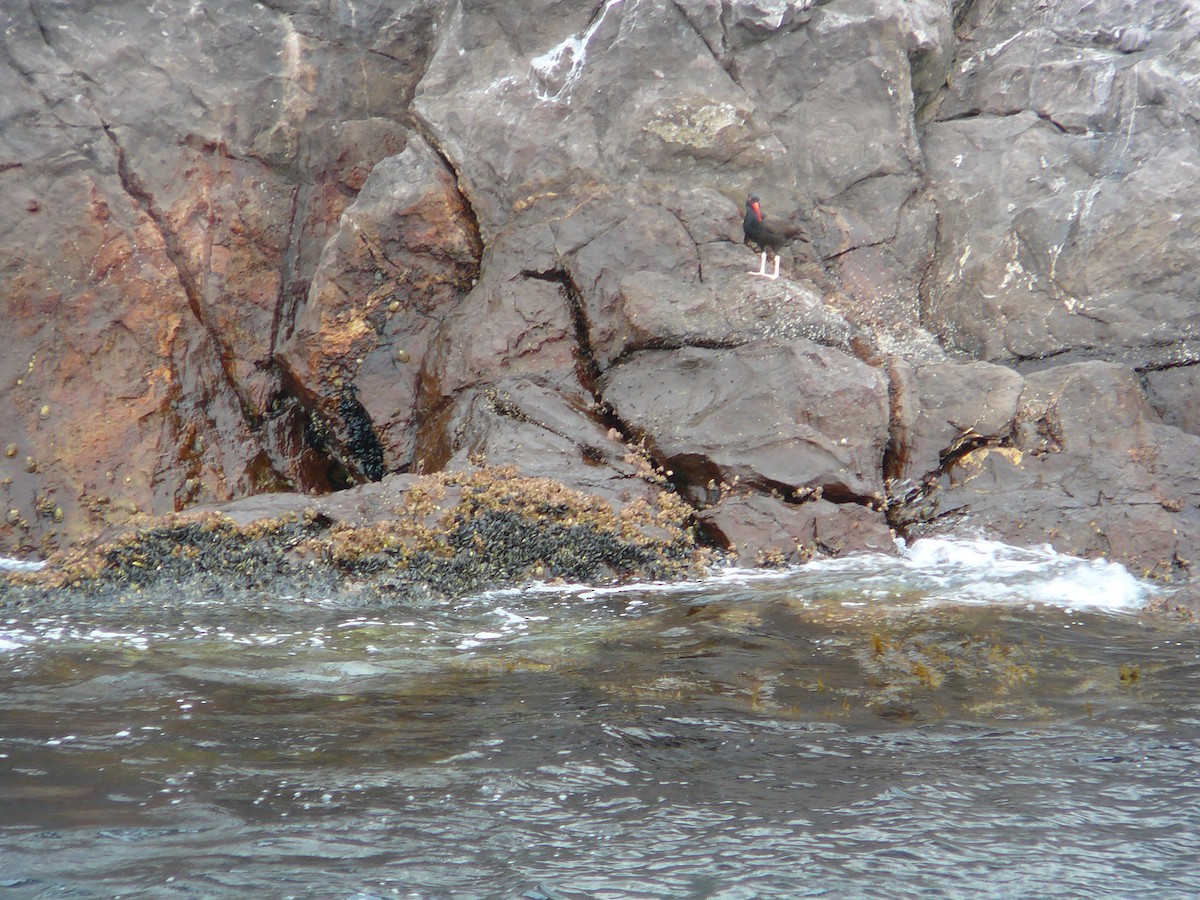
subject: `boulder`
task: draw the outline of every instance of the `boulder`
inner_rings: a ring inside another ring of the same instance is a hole
[[[277,355],[294,393],[324,426],[330,450],[356,478],[375,480],[410,463],[423,361],[445,317],[460,303],[477,276],[481,249],[474,221],[446,165],[426,144],[414,138],[401,154],[379,161],[352,204],[343,213],[318,262],[306,300],[300,304]]]
[[[960,363],[945,362],[910,368],[905,385],[908,412],[901,421],[892,423],[895,459],[893,477],[902,480],[920,479],[933,475],[957,455],[980,446],[1002,443],[1009,440],[1014,426],[1023,384],[1022,377],[1007,367],[981,362]]]
[[[1200,548],[1200,481],[1194,472],[1200,438],[1163,424],[1142,394],[1136,374],[1116,364],[1095,362],[1061,366],[1027,376],[1021,396],[1013,440],[1005,446],[986,446],[965,453],[948,466],[927,501],[926,524],[913,529],[918,533],[939,533],[976,524],[1005,540],[1020,544],[1049,543],[1064,552],[1086,557],[1103,556],[1126,562],[1137,574],[1172,580],[1189,577]]]
[[[735,564],[747,567],[803,563],[818,555],[836,556],[860,552],[893,554],[897,551],[894,538],[881,513],[866,506],[853,503],[835,504],[821,498],[793,504],[771,494],[735,492],[721,498],[716,505],[699,513],[699,521],[718,540],[730,549]]]
[[[1200,436],[1200,367],[1175,367],[1166,369],[1150,371],[1143,374],[1143,381],[1149,402],[1167,425],[1173,425],[1190,434]]]
[[[644,450],[628,445],[622,435],[605,420],[582,390],[567,391],[527,379],[511,378],[477,390],[463,392],[424,429],[417,450],[420,469],[431,471],[465,471],[481,463],[496,466],[517,466],[526,475],[553,478],[611,502],[618,507],[633,500],[654,498],[666,486],[666,479],[656,472]]]
[[[882,495],[882,454],[888,437],[888,390],[881,374],[848,354],[801,339],[783,342],[761,340],[730,349],[687,347],[676,350],[649,350],[629,355],[603,378],[603,395],[619,418],[650,441],[685,491],[699,497],[713,490],[709,483],[745,484],[791,496],[820,490],[830,499],[865,502]]]

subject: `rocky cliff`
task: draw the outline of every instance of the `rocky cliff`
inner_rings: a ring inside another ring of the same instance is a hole
[[[0,14],[0,293],[8,339],[0,360],[0,550],[39,554],[128,518],[284,489],[315,494],[399,474],[463,469],[482,458],[624,503],[673,489],[693,504],[708,535],[753,562],[891,546],[891,535],[978,527],[1007,540],[1120,559],[1140,573],[1186,579],[1200,550],[1200,18],[1196,4],[1156,0],[712,0],[564,2],[560,0],[260,0],[246,3],[27,0]],[[801,224],[810,240],[785,247],[778,281],[752,276],[760,257],[742,242],[743,199],[753,189],[771,220]]]

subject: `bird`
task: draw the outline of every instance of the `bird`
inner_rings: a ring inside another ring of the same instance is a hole
[[[779,277],[779,248],[795,240],[809,242],[801,228],[791,224],[769,225],[764,221],[759,195],[752,193],[746,199],[746,210],[743,226],[746,241],[757,245],[762,251],[759,271],[748,273],[774,280]],[[767,254],[768,247],[775,252],[774,274],[766,272]]]

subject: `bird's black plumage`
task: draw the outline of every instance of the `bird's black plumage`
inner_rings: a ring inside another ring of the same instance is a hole
[[[778,253],[779,249],[796,240],[806,241],[803,231],[799,227],[785,223],[767,223],[761,209],[761,201],[757,194],[750,194],[746,201],[746,211],[743,223],[745,239],[763,249],[769,248]]]

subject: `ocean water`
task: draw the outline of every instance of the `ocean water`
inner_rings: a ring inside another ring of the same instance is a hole
[[[965,539],[917,541],[896,557],[862,556],[774,572],[728,570],[702,582],[594,587],[540,584],[443,603],[357,604],[344,596],[271,597],[239,605],[158,594],[102,610],[43,606],[0,611],[0,896],[309,896],[433,898],[1192,897],[1200,893],[1194,857],[1200,834],[1200,641],[1194,627],[1138,613],[1157,590],[1115,564]]]

